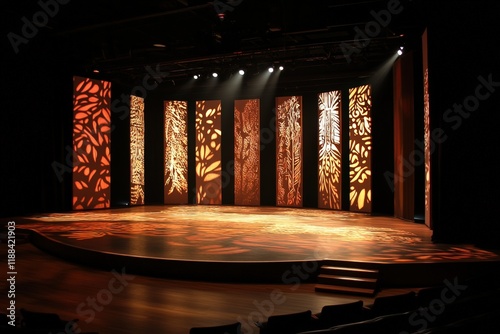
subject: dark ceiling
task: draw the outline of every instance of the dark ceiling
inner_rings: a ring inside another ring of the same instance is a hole
[[[306,1],[262,0],[218,0],[211,2],[200,0],[144,0],[140,1],[98,0],[59,0],[58,7],[52,6],[49,20],[29,42],[19,45],[19,52],[43,52],[44,45],[50,45],[53,52],[59,53],[76,73],[90,73],[97,68],[105,78],[127,82],[143,76],[145,65],[158,66],[173,79],[191,78],[194,73],[204,74],[215,70],[228,73],[244,67],[250,72],[260,71],[272,64],[283,64],[291,74],[289,80],[303,80],[307,77],[323,78],[341,83],[348,78],[369,76],[402,45],[411,48],[414,41],[418,41],[425,25],[422,4],[416,0],[352,0],[312,0]],[[32,21],[38,12],[47,11],[40,6],[41,1],[9,3],[4,13],[8,31],[22,35],[23,17]],[[47,0],[44,2],[54,4],[57,0]],[[378,22],[374,13],[381,14]]]

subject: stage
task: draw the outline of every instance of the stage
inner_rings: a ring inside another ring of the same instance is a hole
[[[425,225],[390,217],[340,211],[302,208],[193,205],[173,206],[160,205],[48,214],[15,218],[17,229],[29,231],[31,241],[38,247],[57,256],[88,265],[109,268],[123,265],[138,273],[164,277],[224,281],[282,281],[286,271],[295,265],[313,268],[307,279],[311,280],[321,264],[355,262],[379,267],[390,268],[394,271],[415,272],[433,267],[441,272],[457,270],[462,273],[467,267],[476,270],[500,263],[500,252],[478,248],[473,245],[436,244],[431,241],[432,231]],[[385,281],[398,284],[394,278]]]

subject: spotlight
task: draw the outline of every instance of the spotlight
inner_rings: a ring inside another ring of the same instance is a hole
[[[284,70],[284,66],[279,66],[279,70],[281,71]]]
[[[199,75],[194,75],[193,77],[196,81],[200,76]]]
[[[269,67],[268,70],[271,74],[274,70],[274,68],[273,67]]]
[[[214,78],[218,77],[218,73],[214,72],[213,71],[212,75]]]
[[[402,45],[397,52],[399,54],[397,55],[402,55],[403,53],[404,48]]]
[[[245,73],[246,72],[242,69],[240,69],[239,72],[240,75],[244,75]]]

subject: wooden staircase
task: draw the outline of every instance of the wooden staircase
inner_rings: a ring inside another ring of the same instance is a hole
[[[319,292],[326,292],[344,294],[370,296],[374,296],[378,290],[379,274],[379,270],[375,268],[364,268],[360,263],[343,263],[341,266],[328,264],[321,266],[316,285],[315,290]]]

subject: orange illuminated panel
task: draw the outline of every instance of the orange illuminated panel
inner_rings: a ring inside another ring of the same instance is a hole
[[[432,228],[431,210],[431,135],[430,112],[429,82],[428,48],[428,41],[427,30],[425,30],[422,37],[423,62],[424,90],[424,145],[425,167],[425,183],[424,187],[425,195],[425,224],[430,228]]]
[[[72,208],[76,210],[106,208],[110,207],[110,162],[111,158],[110,149],[111,115],[110,109],[111,89],[111,82],[96,80],[80,77],[73,77],[73,87],[74,91],[73,98],[73,181]]]
[[[221,100],[210,100],[208,101],[196,101],[196,118],[195,122],[196,130],[196,145],[195,149],[196,173],[196,198],[198,204],[222,204],[221,165]]]
[[[277,130],[277,144],[276,153],[277,159],[276,166],[277,170],[276,199],[277,206],[302,207],[302,193],[303,189],[302,180],[303,175],[302,172],[303,161],[302,154],[302,96],[291,96],[289,97],[280,97],[276,98],[277,122],[276,126]]]
[[[188,204],[188,146],[187,123],[187,101],[164,101],[164,204]]]
[[[430,202],[431,194],[431,145],[430,116],[429,93],[429,77],[428,68],[426,68],[424,74],[424,145],[425,167],[425,224],[431,228],[431,212],[430,208],[431,206]]]
[[[319,119],[319,146],[318,165],[319,169],[318,180],[318,207],[329,209],[341,210],[341,160],[342,156],[341,135],[341,91],[332,91],[319,94],[318,97]]]
[[[131,186],[130,205],[143,205],[144,203],[145,182],[144,173],[144,133],[145,129],[144,118],[144,98],[131,95],[130,98],[130,148],[131,170]]]
[[[236,100],[234,111],[234,185],[235,205],[260,205],[260,100],[255,99],[249,100]]]
[[[372,178],[371,174],[371,150],[372,146],[371,123],[371,85],[364,85],[355,88],[349,89],[349,144],[350,154],[349,158],[350,164],[350,210],[360,212],[371,212],[372,201],[371,194],[372,194],[371,187]]]

